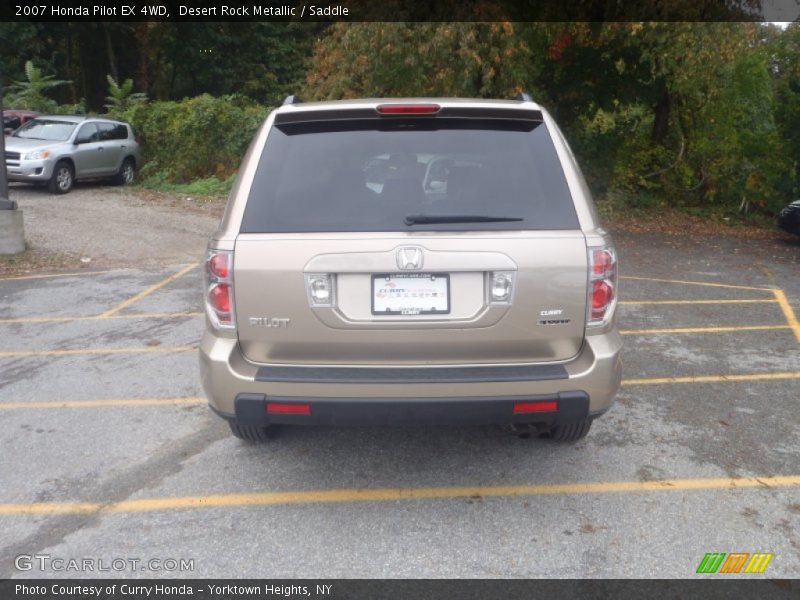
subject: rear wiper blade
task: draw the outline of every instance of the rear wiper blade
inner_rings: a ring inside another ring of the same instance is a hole
[[[464,214],[441,215],[410,214],[405,216],[404,221],[406,225],[423,224],[454,223],[487,222],[502,222],[523,221],[524,219],[520,217],[480,215]]]

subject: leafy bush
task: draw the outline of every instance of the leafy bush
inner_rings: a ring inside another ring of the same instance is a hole
[[[205,94],[178,102],[144,102],[130,106],[118,116],[131,124],[142,145],[142,153],[145,165],[141,176],[165,183],[179,184],[212,178],[225,183],[235,172],[254,134],[269,112],[269,108],[238,95],[229,95],[216,98]]]
[[[46,113],[55,111],[57,107],[55,100],[47,97],[43,93],[70,82],[55,79],[53,75],[45,75],[42,69],[35,67],[31,60],[25,62],[25,80],[14,81],[9,88],[9,95],[5,101],[7,106],[15,108],[26,109]]]
[[[88,112],[85,99],[81,99],[79,102],[72,104],[60,104],[51,114],[66,115],[86,115]]]
[[[107,79],[109,86],[105,107],[109,115],[119,115],[131,106],[147,101],[147,95],[143,93],[133,93],[133,79],[126,79],[120,84],[111,75],[107,75]]]

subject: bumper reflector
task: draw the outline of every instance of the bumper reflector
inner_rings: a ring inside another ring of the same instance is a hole
[[[514,402],[514,414],[536,413],[543,412],[553,412],[557,411],[557,401],[534,401],[530,402]]]
[[[271,403],[266,403],[266,412],[274,414],[290,414],[311,415],[310,404]]]

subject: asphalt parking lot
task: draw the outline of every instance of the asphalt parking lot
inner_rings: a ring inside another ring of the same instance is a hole
[[[692,577],[705,552],[772,552],[766,576],[795,578],[800,570],[800,393],[800,287],[796,259],[800,249],[726,240],[680,242],[623,235],[620,239],[623,277],[620,325],[626,337],[624,381],[616,406],[575,446],[521,438],[500,427],[286,429],[268,445],[248,445],[229,435],[226,425],[208,412],[199,382],[196,349],[202,327],[199,264],[166,264],[150,269],[122,269],[0,280],[0,528],[0,577],[87,576],[81,572],[15,568],[15,556],[39,554],[57,558],[193,560],[193,570],[152,571],[126,568],[87,575],[245,577]]]

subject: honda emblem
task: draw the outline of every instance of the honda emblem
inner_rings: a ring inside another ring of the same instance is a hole
[[[402,270],[414,270],[421,269],[423,265],[423,255],[422,248],[413,246],[402,247],[398,250],[397,257],[397,261],[398,267]]]

